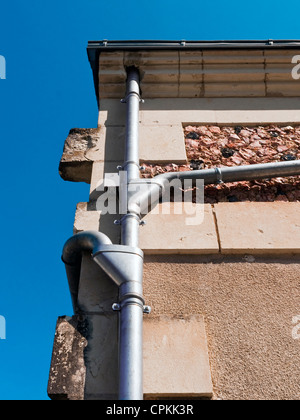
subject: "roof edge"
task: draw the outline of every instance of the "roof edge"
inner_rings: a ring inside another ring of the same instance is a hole
[[[107,50],[135,50],[140,49],[144,50],[175,49],[229,49],[233,48],[235,49],[239,48],[243,49],[272,48],[300,48],[300,40],[274,40],[271,39],[267,40],[234,40],[212,41],[193,41],[181,40],[177,41],[145,40],[132,40],[116,41],[118,40],[111,41],[107,40],[97,41],[88,41],[88,49]]]

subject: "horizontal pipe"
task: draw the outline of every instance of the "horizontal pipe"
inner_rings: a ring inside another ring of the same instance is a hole
[[[190,180],[203,179],[205,185],[211,184],[215,184],[221,181],[225,182],[251,181],[252,180],[279,177],[284,177],[300,175],[300,160],[293,160],[295,161],[279,162],[260,164],[247,165],[231,167],[226,167],[210,169],[194,171],[176,172],[170,172],[166,174],[158,175],[155,179],[159,181],[162,180],[166,180],[170,181],[176,179],[184,180],[185,179]]]
[[[137,190],[129,199],[129,208],[131,212],[139,215],[148,213],[150,204],[158,203],[160,199],[168,188],[168,184],[177,179],[183,182],[186,180],[203,180],[205,185],[213,184],[243,181],[247,181],[270,178],[294,176],[300,175],[300,159],[295,161],[268,163],[266,164],[260,164],[208,169],[196,171],[174,172],[170,172],[159,175],[150,180],[136,180],[131,184],[137,186]],[[139,187],[144,183],[144,188]]]

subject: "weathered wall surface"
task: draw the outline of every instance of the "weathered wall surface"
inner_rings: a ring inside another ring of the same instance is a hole
[[[208,341],[209,355],[214,391],[214,398],[227,399],[300,399],[299,379],[300,369],[300,342],[292,337],[292,318],[300,313],[300,296],[299,279],[300,259],[295,257],[281,258],[227,257],[165,256],[146,256],[144,283],[146,302],[153,307],[153,314],[171,314],[184,316],[184,314],[200,314],[204,316]]]

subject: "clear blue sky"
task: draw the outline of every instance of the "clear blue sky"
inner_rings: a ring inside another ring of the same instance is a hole
[[[73,315],[64,267],[60,259],[63,243],[71,236],[76,203],[88,200],[88,185],[68,183],[59,178],[58,167],[64,141],[72,127],[97,127],[97,108],[91,72],[86,53],[87,40],[108,39],[112,40],[139,39],[197,40],[234,39],[299,39],[299,2],[262,1],[240,2],[177,0],[126,1],[80,0],[12,0],[2,2],[0,13],[0,55],[5,56],[7,63],[7,80],[0,80],[1,194],[1,240],[0,315],[7,319],[7,340],[0,340],[0,399],[48,399],[46,391],[56,320],[59,315]]]

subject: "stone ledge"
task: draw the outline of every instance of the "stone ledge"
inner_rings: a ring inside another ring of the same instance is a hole
[[[187,213],[179,214],[174,214],[174,203],[163,203],[158,206],[144,218],[146,225],[140,228],[140,248],[147,254],[215,254],[219,253],[219,247],[213,212],[210,204],[203,205],[205,206],[186,203]],[[107,215],[101,216],[99,212],[95,210],[89,210],[89,203],[79,203],[76,213],[74,231],[76,233],[87,230],[93,230],[100,231],[108,235],[115,244],[120,243],[120,227],[113,224],[114,220],[120,217],[117,215]],[[169,214],[162,214],[167,212],[170,208]]]
[[[200,224],[189,224],[185,223],[191,216],[187,214],[174,214],[174,203],[163,203],[158,206],[144,218],[146,225],[140,228],[140,246],[147,255],[162,254],[210,255],[219,253],[226,254],[300,254],[300,202],[272,202],[268,203],[250,202],[240,202],[238,203],[222,203],[214,204],[214,211],[210,204],[205,204],[203,214],[200,206],[197,212]],[[88,209],[93,205],[86,203],[79,203],[76,214],[74,229],[75,233],[86,230],[99,230],[109,236],[115,244],[120,243],[120,227],[113,224],[118,215],[109,215],[101,216],[97,210]],[[170,206],[170,214],[162,214],[168,212]],[[191,206],[190,211],[197,208]]]
[[[264,124],[277,123],[275,124],[299,123],[300,119],[299,108],[299,100],[295,98],[285,98],[280,98],[209,98],[150,99],[145,101],[141,108],[140,117],[142,125],[161,126],[174,125],[179,123],[186,125],[198,123],[198,125],[206,124],[218,124],[243,125],[247,123],[254,124]],[[100,111],[100,122],[104,120],[108,114],[112,115],[114,107],[117,107],[113,100],[105,100],[103,111]],[[118,121],[111,116],[109,120],[109,124],[116,124]]]
[[[300,253],[300,203],[286,202],[256,203],[258,202],[242,202],[238,203],[219,203],[214,205],[219,234],[221,253],[226,254],[281,254]]]
[[[84,202],[82,203],[78,203],[76,210],[74,225],[73,230],[74,234],[84,231],[93,230],[101,232],[107,235],[115,245],[120,243],[120,227],[114,224],[114,220],[116,220],[119,216],[111,214],[101,215],[99,211],[95,210],[95,203],[88,203]]]
[[[174,214],[175,206],[181,203],[161,203],[144,218],[146,225],[140,228],[140,246],[145,254],[214,254],[219,252],[219,247],[213,212],[211,205],[206,205],[185,203],[186,208],[188,213],[178,214]],[[193,216],[187,214],[193,211],[195,212]],[[170,214],[164,214],[170,209]]]

